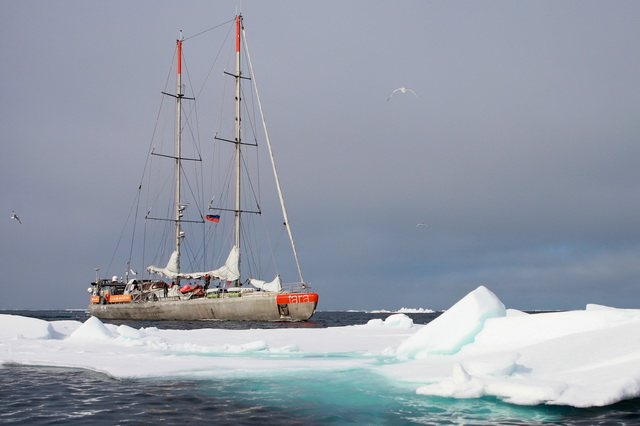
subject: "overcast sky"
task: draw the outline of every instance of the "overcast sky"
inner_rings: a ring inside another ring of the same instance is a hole
[[[341,1],[286,1],[242,1],[244,21],[278,160],[305,278],[320,295],[319,310],[424,308],[445,309],[481,284],[487,286],[509,307],[520,309],[579,309],[590,303],[639,308],[640,304],[640,54],[640,1]],[[94,268],[108,264],[139,179],[178,32],[189,36],[235,17],[237,2],[214,1],[22,1],[3,1],[0,17],[1,90],[0,225],[0,309],[29,308],[38,309],[81,308],[88,304],[87,288],[95,276]],[[390,92],[404,85],[419,95],[397,93],[387,102]],[[22,225],[9,218],[13,209],[22,218]]]

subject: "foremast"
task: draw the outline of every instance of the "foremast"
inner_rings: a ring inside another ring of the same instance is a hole
[[[159,268],[152,266],[147,267],[148,272],[156,273],[173,278],[179,285],[181,277],[181,269],[180,265],[181,253],[181,245],[185,234],[182,229],[183,215],[184,211],[189,205],[182,202],[182,160],[190,160],[201,161],[198,159],[182,157],[182,100],[193,100],[196,98],[186,97],[183,92],[182,75],[182,48],[184,39],[180,31],[180,37],[176,42],[177,47],[176,52],[177,57],[176,62],[176,94],[161,92],[165,95],[170,96],[176,99],[176,107],[175,144],[173,156],[151,153],[165,157],[173,158],[175,162],[174,218],[169,220],[174,221],[174,228],[175,248],[173,253],[166,268]],[[149,218],[163,221],[167,219]]]

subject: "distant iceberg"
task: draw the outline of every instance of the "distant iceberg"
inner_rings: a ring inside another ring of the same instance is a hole
[[[420,308],[410,308],[402,307],[402,308],[396,311],[394,311],[383,309],[368,311],[370,313],[405,313],[403,314],[410,313],[435,313],[436,311],[430,309]]]
[[[396,312],[399,313],[435,313],[435,311],[430,309],[420,308],[408,308],[402,307],[401,309]]]

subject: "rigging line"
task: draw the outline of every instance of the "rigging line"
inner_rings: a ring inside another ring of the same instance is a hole
[[[138,189],[138,194],[137,196],[136,209],[134,214],[133,227],[131,240],[129,256],[128,262],[129,260],[129,267],[131,267],[132,256],[134,243],[135,239],[137,225],[137,221],[136,218],[138,218],[139,207],[140,201],[140,196],[142,185],[140,185]]]
[[[192,244],[189,241],[189,249],[192,253],[191,255],[190,264],[194,264],[197,265],[199,261],[203,264],[196,269],[201,270],[206,270],[206,236],[204,232],[202,234],[202,241],[197,244]],[[190,270],[196,270],[195,266]]]
[[[197,270],[207,270],[207,237],[206,232],[200,232],[202,239],[198,238],[197,242],[195,238],[186,238],[185,241],[189,255],[189,262],[192,271]],[[204,220],[199,224],[190,224],[189,231],[189,236],[196,228],[201,229],[204,225]],[[201,267],[196,265],[201,264]]]
[[[136,216],[137,214],[139,205],[140,197],[140,192],[144,179],[151,155],[148,155],[152,150],[153,143],[160,119],[162,108],[164,101],[164,97],[162,95],[160,105],[158,111],[156,115],[156,120],[150,141],[148,149],[148,153],[141,175],[136,197],[137,202],[136,207]],[[113,261],[115,257],[115,250],[112,257],[112,258],[107,269],[107,274],[110,269]],[[116,252],[119,245],[123,235],[124,229],[123,230],[116,246]],[[171,73],[171,67],[170,69],[165,84],[165,88],[168,83]],[[132,241],[131,245],[133,246],[133,240],[135,237],[135,218],[134,221],[134,234],[132,237]],[[131,214],[131,210],[130,213],[125,224],[125,229]],[[175,60],[176,54],[174,50],[174,55],[172,60],[172,64]],[[129,261],[131,261],[131,252],[130,250]]]
[[[196,206],[198,213],[202,214],[203,210],[204,211],[203,207],[199,203],[200,200],[198,198],[195,194],[192,186],[186,173],[182,172],[183,179],[185,180],[190,193],[193,198],[194,203]],[[184,171],[184,168],[181,168],[182,171]]]
[[[214,138],[213,143],[213,150],[212,154],[215,161],[216,167],[211,168],[209,176],[210,182],[217,182],[216,189],[218,194],[226,194],[229,189],[228,183],[225,182],[231,178],[232,163],[227,163],[224,159],[228,148],[227,144],[223,144],[218,140]],[[222,125],[225,115],[225,108],[227,89],[227,85],[223,85],[222,91],[222,95],[220,99],[220,103],[217,126],[218,132],[222,131]]]
[[[195,260],[195,256],[192,248],[190,242],[185,239],[183,240],[182,246],[188,254],[187,259],[189,262],[189,264],[187,268],[183,267],[186,265],[182,265],[182,260],[184,260],[184,257],[181,257],[181,270],[185,270],[186,269],[192,271],[196,271],[197,269],[194,264]]]
[[[250,76],[252,80],[256,94],[256,98],[261,117],[267,145],[276,183],[282,211],[283,217],[289,237],[293,254],[301,282],[305,282],[303,278],[298,256],[293,237],[292,231],[283,197],[281,186],[275,165],[275,160],[272,149],[269,135],[266,123],[259,93],[250,55],[248,45],[246,34],[244,28],[242,30],[244,36],[243,39],[248,62],[249,66]]]
[[[229,86],[227,83],[227,79],[222,79],[221,84],[217,120],[215,127],[216,131],[215,134],[222,133],[224,132],[223,128],[225,121],[225,113],[226,109],[225,106],[227,102],[227,93],[229,90]],[[220,166],[222,156],[221,153],[222,145],[218,143],[218,141],[214,139],[214,150],[213,154],[219,167],[212,168],[209,178],[213,182],[214,174],[214,170],[218,170],[217,182],[224,180],[220,172],[224,168]],[[232,56],[230,52],[227,61],[227,67],[230,67]],[[227,39],[232,31],[233,27],[232,25],[227,35]]]
[[[182,41],[184,42],[199,36],[205,33],[213,30],[228,24],[232,22],[235,22],[235,16],[234,18],[228,21],[222,23],[206,30],[202,31],[201,32],[189,37],[183,39]]]
[[[229,242],[233,236],[233,228],[224,225],[225,221],[221,219],[221,223],[211,227],[207,227],[208,229],[206,233],[207,245],[209,247],[208,251],[203,253],[203,259],[205,264],[209,263],[209,269],[224,264],[226,257],[229,253],[229,247],[233,244]]]
[[[195,128],[196,131],[194,133],[194,126],[191,125],[190,121],[190,117],[186,117],[186,122],[185,126],[189,132],[192,139],[192,145],[199,160],[202,160],[202,154],[199,142],[200,140],[198,129],[199,128],[196,122]],[[195,117],[195,121],[198,121],[197,117],[197,113],[194,113]],[[181,157],[184,159],[184,155]]]
[[[256,117],[255,108],[255,100],[251,101],[252,109],[250,112],[248,102],[244,102],[243,105],[245,109],[246,116],[249,123],[249,127],[251,130],[255,144],[256,154],[256,172],[257,192],[248,173],[249,169],[245,162],[245,170],[247,170],[247,178],[250,183],[255,202],[258,207],[258,211],[261,203],[261,187],[260,158],[258,155],[258,150],[257,125],[254,119]],[[249,90],[249,95],[254,95],[254,91]],[[243,95],[244,93],[244,87],[243,89]]]
[[[153,143],[156,137],[157,132],[161,114],[163,107],[165,96],[161,94],[161,100],[156,117],[156,121],[153,130],[151,138],[149,144],[147,155],[141,176],[140,185],[143,183],[149,161],[151,157],[150,153],[152,152],[153,148]],[[171,62],[172,64],[170,67],[165,83],[165,90],[168,86],[169,82],[172,72],[174,62],[177,54],[176,50],[174,50],[173,58]]]
[[[245,178],[249,185],[254,199],[254,201],[257,207],[258,211],[261,211],[259,200],[259,198],[257,197],[255,189],[251,177],[248,172],[248,166],[246,160],[246,155],[241,154],[241,160],[244,166],[245,172]]]
[[[254,98],[254,91],[250,90],[249,89],[248,94],[252,96],[247,96],[247,99],[251,99],[251,102],[247,101],[243,102],[243,107],[246,114],[247,120],[249,123],[249,127],[252,131],[254,141],[256,145],[258,145],[257,136],[257,124],[253,118],[256,117],[255,106],[256,102]],[[245,89],[242,85],[242,94],[244,100],[245,98]],[[251,105],[251,111],[250,107]]]
[[[157,187],[158,189],[157,194],[155,198],[151,204],[149,199],[148,198],[147,208],[147,212],[149,212],[156,207],[163,193],[165,193],[166,189],[170,185],[172,185],[171,180],[171,176],[167,175],[164,180],[163,184]],[[150,174],[148,178],[151,178]],[[173,189],[173,187],[170,188]]]
[[[249,224],[245,221],[244,223],[241,223],[241,228],[244,232],[241,232],[242,237],[242,241],[244,249],[243,254],[243,262],[245,266],[249,269],[248,276],[249,277],[258,273],[259,271],[254,266],[258,265],[256,253],[256,247],[251,247],[253,246],[252,242],[249,237],[250,232],[248,232],[248,228]],[[246,270],[245,272],[244,276],[247,276]]]
[[[226,36],[218,51],[218,52],[208,72],[198,93],[197,98],[200,96],[210,77],[216,64],[217,64],[220,57],[231,34],[234,26],[230,26]]]
[[[260,189],[260,158],[257,154],[255,159],[256,169],[256,173],[255,171],[257,186],[257,191],[254,187],[253,182],[249,173],[249,168],[247,165],[245,160],[246,156],[244,156],[242,161],[245,167],[247,179],[251,187],[251,191],[253,194],[254,201],[258,207],[262,201],[260,197],[261,192]],[[254,122],[253,117],[255,117],[255,111],[251,112],[245,102],[244,106],[249,127],[253,135],[254,142],[256,143],[256,151],[258,146],[257,130]]]
[[[185,116],[184,125],[188,130],[192,138],[194,148],[197,153],[199,158],[202,158],[201,150],[198,142],[200,139],[198,132],[199,128],[198,123],[198,118],[196,105],[197,97],[187,110],[185,107],[184,116]],[[191,92],[194,93],[193,84],[190,75],[186,60],[183,52],[182,64],[185,71]],[[194,128],[191,124],[192,116],[195,121],[195,133]],[[198,135],[196,138],[196,134]]]
[[[197,99],[199,99],[212,74],[213,70],[218,62],[226,44],[234,27],[230,25],[224,40],[219,49],[207,74],[196,96],[196,101],[194,101],[193,108],[195,115],[196,125],[197,125],[196,130],[199,130],[199,126],[197,124],[199,122],[197,112]],[[204,173],[201,173],[201,180],[202,178],[201,187],[202,195],[204,200],[204,189],[205,191],[204,182]],[[202,158],[202,154],[200,145],[196,145],[199,157]],[[193,130],[188,120],[189,129],[193,138]],[[191,82],[190,75],[187,69],[187,73],[190,84]],[[226,22],[225,24],[235,21],[235,18]],[[199,135],[197,139],[194,137],[195,140],[200,140]],[[213,176],[213,169],[211,173]],[[192,89],[193,91],[193,84]]]
[[[152,235],[154,240],[152,246],[156,246],[156,251],[152,258],[152,263],[161,265],[166,264],[166,260],[165,256],[167,252],[171,253],[173,249],[172,246],[173,240],[171,236],[173,232],[173,223],[170,221],[152,221],[157,223],[154,229],[154,235]],[[167,206],[166,216],[168,217],[171,213],[172,206],[168,205]]]
[[[269,244],[269,247],[271,251],[272,261],[277,272],[279,276],[280,275],[278,265],[276,261],[276,254],[274,254],[278,251],[279,247],[284,235],[284,231],[286,230],[286,226],[283,226],[278,234],[275,240],[275,243],[272,247],[271,242],[271,240],[270,240],[267,235],[267,240]]]
[[[134,241],[135,239],[136,222],[135,217],[137,217],[140,204],[140,198],[142,186],[151,155],[148,154],[152,151],[153,143],[160,119],[160,115],[162,110],[162,106],[164,102],[164,96],[162,96],[160,102],[160,106],[156,115],[156,122],[154,126],[150,141],[146,159],[142,171],[140,178],[140,181],[134,203],[136,207],[134,219],[133,232],[131,239],[131,246],[129,252],[129,262],[131,262]],[[108,275],[110,269],[121,241],[128,222],[131,217],[131,210],[133,210],[133,206],[132,206],[123,229],[121,233],[110,261],[106,273]],[[167,85],[171,74],[170,70],[167,78],[167,82],[165,82],[165,86]],[[172,63],[175,59],[175,50],[174,53]]]
[[[145,279],[147,276],[147,272],[146,268],[144,268],[145,263],[146,249],[146,243],[147,225],[147,221],[143,221],[143,227],[142,248],[142,266],[143,266],[141,279]]]
[[[230,187],[231,183],[231,174],[232,165],[228,164],[225,172],[220,174],[221,178],[217,182],[217,186],[214,199],[218,198],[217,199],[215,205],[210,205],[208,210],[220,210],[222,205],[223,206],[229,205],[229,200],[231,193]]]
[[[263,240],[266,241],[266,246],[268,247],[269,257],[269,262],[271,266],[275,269],[276,275],[280,275],[279,266],[276,260],[276,256],[275,252],[279,246],[279,242],[281,239],[284,231],[281,227],[276,237],[275,250],[272,241],[272,236],[265,230],[269,228],[266,223],[267,221],[265,217],[260,217],[259,219],[262,224],[263,234]],[[260,244],[263,245],[263,243]]]
[[[230,242],[233,236],[233,227],[228,225],[231,224],[223,219],[220,224],[215,226],[213,231],[209,235],[210,241],[215,235],[222,234],[220,238],[213,241],[214,249],[212,255],[213,264],[221,264],[225,262],[223,256],[229,253],[224,249],[233,243]],[[219,201],[221,205],[228,205],[231,192],[230,188],[232,183],[231,176],[232,164],[228,164],[226,171],[222,176],[226,176],[218,181],[219,188],[218,186]],[[215,145],[219,145],[217,142]],[[217,255],[214,255],[217,251]]]
[[[137,205],[136,201],[139,197],[139,187],[138,192],[134,200],[134,202],[130,210],[124,225],[121,232],[115,248],[105,274],[108,275],[111,268],[117,252],[121,241],[130,219],[135,206]]]
[[[263,265],[263,255],[261,255],[265,240],[269,241],[268,233],[265,226],[264,227],[265,218],[261,216],[262,217],[257,218],[249,223],[244,223],[244,228],[252,227],[253,240],[252,244],[245,244],[245,247],[252,247],[248,254],[251,258],[250,267],[252,274],[258,278],[262,277],[265,278],[266,269]],[[244,232],[245,240],[249,240],[248,236],[249,232]],[[275,266],[273,262],[268,263]],[[273,260],[272,256],[269,260]]]
[[[215,249],[213,250],[211,257],[216,259],[211,264],[218,265],[223,264],[226,258],[223,258],[223,256],[228,255],[228,251],[229,250],[225,251],[225,247],[229,247],[231,245],[230,241],[233,236],[233,231],[232,227],[227,227],[221,231],[217,231],[218,226],[215,231],[210,234],[210,238],[213,238],[214,234],[222,234],[220,239],[216,239],[214,242]],[[217,248],[217,256],[213,256],[216,250]]]

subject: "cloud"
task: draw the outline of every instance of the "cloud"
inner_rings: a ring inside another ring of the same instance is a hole
[[[637,121],[639,60],[626,48],[640,39],[633,4],[566,3],[542,6],[522,3],[493,7],[412,2],[371,8],[362,3],[310,5],[284,1],[269,6],[245,1],[245,23],[283,183],[307,279],[321,295],[320,309],[419,307],[442,309],[479,284],[491,284],[509,304],[524,308],[581,308],[587,301],[630,308],[637,269],[633,261],[640,245],[637,159],[639,155]],[[177,22],[172,7],[141,2],[121,10],[123,5],[66,3],[46,12],[33,4],[12,3],[3,14],[0,41],[7,66],[1,83],[3,140],[1,206],[7,218],[1,222],[4,281],[1,307],[77,307],[86,305],[84,288],[94,277],[93,267],[106,269],[132,203],[151,136],[179,30],[188,35],[212,27],[234,12],[225,6],[194,2],[186,5]],[[399,86],[413,87],[421,98],[407,97],[385,102],[389,92]],[[12,284],[24,282],[25,275],[32,276],[30,293],[47,296],[27,299]],[[14,209],[25,222],[19,230],[8,217]],[[210,48],[193,41],[194,54]],[[414,229],[417,222],[429,222],[429,229]],[[188,62],[196,81],[198,63]]]

